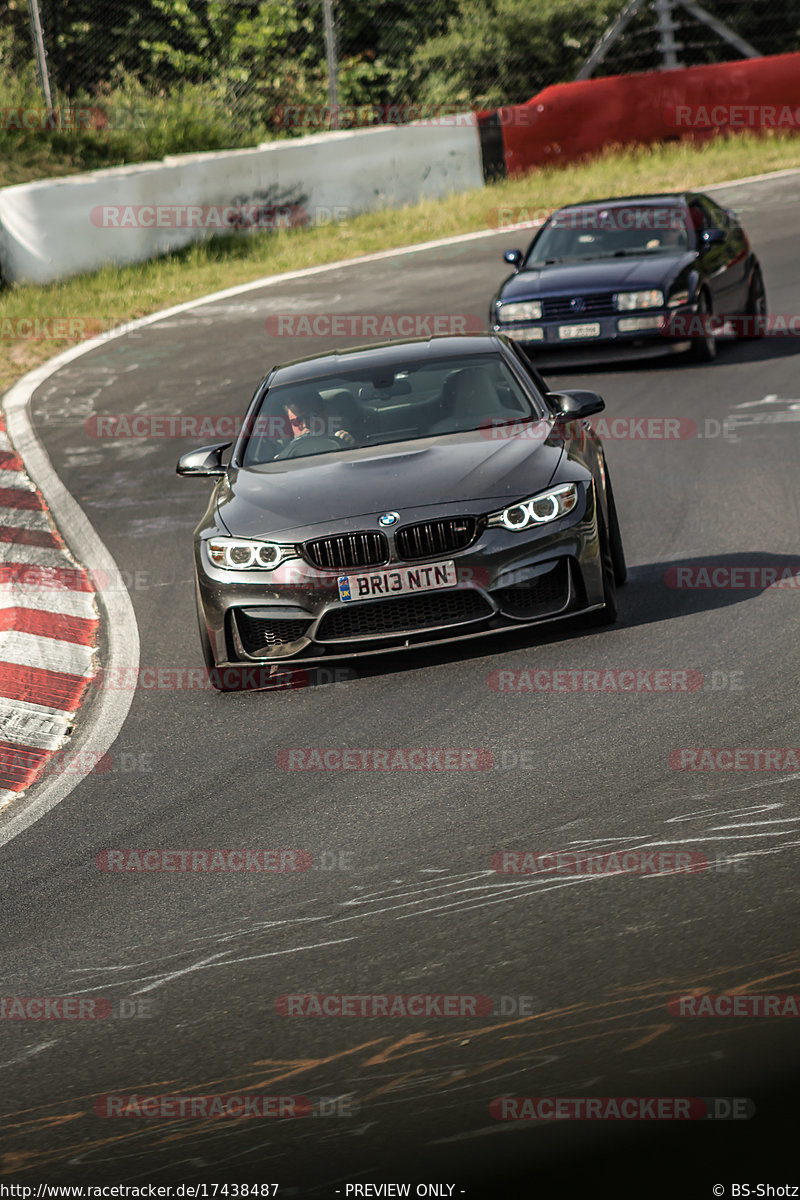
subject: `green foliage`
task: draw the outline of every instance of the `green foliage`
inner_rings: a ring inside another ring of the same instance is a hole
[[[106,127],[71,131],[17,133],[0,129],[0,169],[6,182],[26,167],[40,174],[59,173],[189,151],[252,145],[269,137],[299,136],[310,130],[285,119],[286,109],[324,110],[329,98],[321,0],[39,0],[56,105],[96,104],[113,114]],[[623,9],[623,0],[334,0],[339,46],[339,99],[342,106],[442,105],[463,108],[488,108],[528,100],[546,85],[571,79],[598,40]],[[779,1],[704,0],[704,5],[767,55],[800,48],[800,0]],[[27,0],[0,0],[0,101],[5,105],[39,104],[33,60]],[[652,4],[644,4],[602,66],[603,74],[656,69],[660,64]],[[717,61],[737,57],[732,48],[676,7],[683,63]]]
[[[572,78],[620,6],[618,0],[490,0],[459,0],[459,9],[444,34],[426,41],[415,54],[421,97],[431,103],[455,102],[487,108],[527,100],[548,84]]]

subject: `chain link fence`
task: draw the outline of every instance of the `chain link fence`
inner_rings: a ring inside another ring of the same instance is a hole
[[[545,86],[589,74],[606,75],[736,59],[750,53],[769,55],[800,49],[800,0],[706,0],[702,6],[689,0],[407,0],[373,0],[367,5],[335,0],[0,0],[0,99],[4,110],[35,101],[85,111],[82,123],[90,132],[147,130],[146,155],[254,144],[264,139],[496,106],[528,100]],[[139,157],[134,147],[116,144],[109,157]],[[37,14],[44,54],[35,53]]]

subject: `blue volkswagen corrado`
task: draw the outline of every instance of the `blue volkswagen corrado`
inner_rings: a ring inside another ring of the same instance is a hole
[[[503,282],[490,307],[491,329],[509,336],[522,345],[538,363],[554,365],[583,360],[616,360],[688,349],[698,362],[714,359],[720,334],[735,332],[757,335],[768,310],[762,270],[745,232],[734,215],[707,196],[690,192],[605,199],[567,206],[554,212],[534,237],[526,253],[511,249],[503,255],[515,272]]]

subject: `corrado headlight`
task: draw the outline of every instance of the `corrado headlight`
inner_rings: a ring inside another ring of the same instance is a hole
[[[536,320],[542,317],[542,306],[540,301],[528,301],[526,302],[500,303],[497,307],[496,313],[499,323],[509,323],[524,320]]]
[[[579,494],[578,484],[573,483],[562,485],[521,501],[489,516],[487,522],[488,526],[500,526],[512,531],[518,531],[551,522],[567,514],[574,509],[578,502]]]
[[[659,289],[650,289],[650,290],[622,292],[616,294],[616,303],[618,311],[624,311],[660,307],[664,306],[664,293]]]
[[[288,558],[298,557],[294,547],[253,540],[227,537],[215,537],[208,540],[206,544],[209,557],[214,566],[230,570],[273,570]]]

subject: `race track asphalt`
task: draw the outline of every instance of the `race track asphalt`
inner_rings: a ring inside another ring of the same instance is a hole
[[[630,571],[617,626],[596,632],[564,626],[368,660],[337,681],[295,690],[222,695],[193,686],[187,669],[202,666],[194,617],[191,540],[209,485],[175,476],[177,455],[200,441],[92,437],[96,414],[238,415],[270,365],[347,342],[267,336],[265,319],[280,313],[462,313],[481,318],[516,236],[487,238],[341,269],[202,306],[100,347],[61,370],[34,395],[33,422],[59,476],[83,508],[128,581],[141,639],[141,670],[172,669],[163,686],[138,687],[107,771],[90,774],[52,811],[0,850],[4,884],[1,995],[108,997],[114,1014],[101,1022],[3,1022],[3,1183],[281,1183],[280,1196],[344,1196],[346,1184],[403,1181],[455,1184],[454,1196],[522,1196],[609,1182],[619,1196],[708,1195],[714,1182],[800,1183],[791,1170],[798,1115],[796,1018],[673,1016],[669,998],[691,992],[800,993],[797,864],[800,775],[789,770],[675,770],[669,754],[690,747],[797,748],[800,587],[680,589],[667,584],[671,566],[800,568],[800,342],[782,337],[724,346],[713,366],[664,361],[549,375],[553,387],[590,386],[605,396],[607,419],[676,417],[697,423],[696,437],[608,439],[606,446]],[[502,1122],[489,1115],[493,1097],[748,1097],[755,1109],[748,1121]],[[357,1112],[300,1120],[104,1119],[93,1108],[102,1094],[239,1093],[347,1097]],[[800,313],[798,177],[788,176],[714,193],[739,212],[762,261],[772,313]],[[313,854],[314,868],[293,874],[110,873],[97,869],[96,854],[115,848],[300,848]],[[687,875],[502,876],[489,867],[498,850],[688,850],[707,855],[711,869]],[[489,994],[503,1010],[496,1017],[292,1018],[276,1010],[281,994]],[[285,771],[276,756],[291,747],[445,747],[489,749],[495,765],[484,771]],[[693,692],[499,692],[488,686],[492,671],[526,668],[549,671],[663,668],[701,672],[704,684]]]

